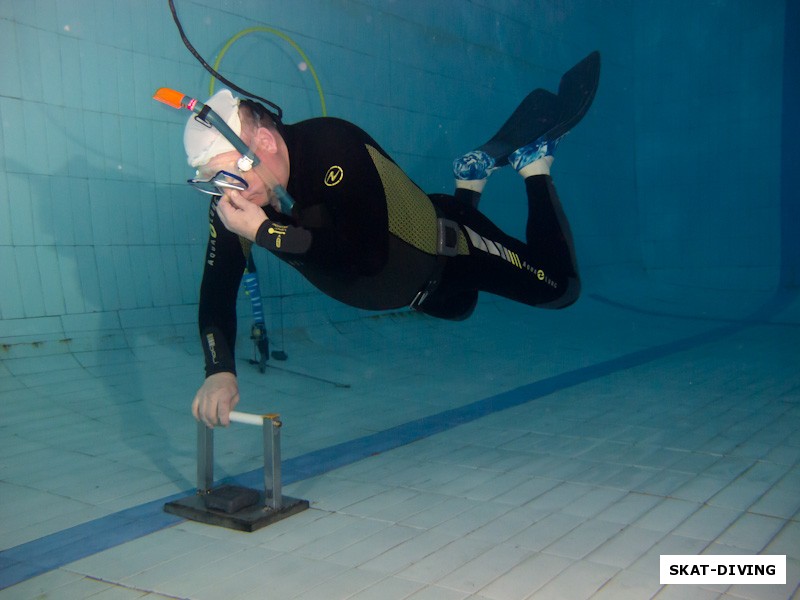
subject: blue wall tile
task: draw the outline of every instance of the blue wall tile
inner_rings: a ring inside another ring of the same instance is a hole
[[[5,169],[9,172],[27,172],[23,163],[26,157],[32,155],[28,148],[28,137],[25,130],[25,122],[23,118],[23,102],[18,99],[4,96],[0,96],[0,118],[2,118],[3,134],[3,142]],[[31,144],[30,151],[34,150],[33,144]]]
[[[8,191],[8,203],[9,223],[11,224],[13,244],[17,246],[33,245],[35,242],[33,209],[32,208],[30,182],[29,177],[15,173],[9,173],[7,181]]]
[[[66,157],[66,175],[73,177],[86,179],[89,175],[88,154],[89,150],[83,111],[75,108],[63,108],[63,121],[60,126],[69,149],[69,153]]]
[[[117,284],[118,277],[124,277],[125,273],[119,273],[113,257],[113,251],[112,247],[106,246],[95,248],[97,264],[97,275],[100,292],[100,304],[103,310],[110,311],[121,309],[122,305],[120,299],[120,291]]]
[[[83,295],[81,290],[77,267],[77,255],[75,246],[65,246],[59,248],[58,259],[60,281],[65,307],[66,314],[85,312],[86,306],[83,300]]]
[[[131,256],[131,249],[127,246],[112,246],[103,250],[106,272],[109,279],[113,276],[115,283],[115,290],[117,291],[118,307],[126,309],[137,308],[137,292],[136,288],[137,284],[134,274],[134,265]]]
[[[2,293],[0,293],[0,316],[3,320],[10,319],[19,319],[25,316],[23,298],[20,287],[19,278],[15,256],[16,252],[15,248],[8,246],[0,246],[0,281],[4,282]]]
[[[36,255],[41,283],[41,288],[42,300],[44,304],[44,314],[55,316],[65,314],[65,305],[61,283],[58,249],[56,246],[38,246],[36,249]]]
[[[0,173],[0,246],[10,246],[12,243],[12,230],[11,215],[6,173],[4,171]]]
[[[48,103],[60,106],[64,105],[64,95],[65,83],[63,79],[63,71],[61,61],[61,49],[60,36],[51,32],[39,31],[37,35],[41,65],[40,65],[43,98]]]
[[[0,79],[0,95],[18,98],[22,96],[22,89],[20,61],[17,50],[17,28],[12,21],[4,19],[0,19],[0,71],[3,75]]]
[[[31,101],[43,101],[43,81],[40,75],[42,66],[39,45],[39,30],[21,25],[16,25],[17,56],[21,78],[21,97]]]

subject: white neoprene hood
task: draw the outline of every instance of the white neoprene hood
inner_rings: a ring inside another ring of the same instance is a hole
[[[215,128],[207,126],[200,122],[192,115],[187,121],[184,132],[184,145],[189,165],[196,168],[204,166],[216,155],[235,150],[234,146]],[[212,109],[226,122],[237,135],[241,135],[241,123],[238,110],[239,98],[234,97],[229,90],[223,89],[212,96],[206,103]]]

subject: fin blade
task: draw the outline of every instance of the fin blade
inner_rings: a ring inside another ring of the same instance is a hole
[[[600,69],[600,55],[598,51],[594,51],[563,75],[560,82],[558,94],[561,111],[562,119],[567,125],[566,131],[579,122],[588,110],[592,103],[599,83]]]
[[[533,91],[526,97],[503,125],[490,140],[478,148],[494,158],[496,167],[501,167],[507,164],[508,155],[531,141],[552,127],[559,115],[558,99],[556,95],[546,90],[540,88]]]
[[[600,52],[593,51],[564,74],[561,78],[557,95],[543,89],[536,89],[527,96],[495,135],[487,142],[478,148],[494,158],[496,167],[501,167],[507,164],[509,154],[543,136],[555,139],[572,129],[585,115],[592,103],[599,83],[600,69]]]

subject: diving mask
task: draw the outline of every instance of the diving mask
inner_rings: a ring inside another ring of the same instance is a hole
[[[247,182],[241,177],[227,171],[221,170],[212,177],[204,179],[200,178],[189,179],[187,182],[200,192],[211,195],[222,195],[228,190],[246,191],[248,187]]]

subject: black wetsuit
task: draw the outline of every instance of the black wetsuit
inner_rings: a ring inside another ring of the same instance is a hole
[[[496,294],[527,304],[552,308],[566,307],[577,299],[580,287],[570,231],[549,176],[530,177],[525,181],[530,208],[525,244],[503,233],[471,204],[466,193],[459,189],[455,196],[427,195],[410,180],[368,134],[345,120],[320,118],[280,127],[289,152],[290,176],[286,190],[296,202],[292,215],[283,215],[267,207],[268,220],[259,229],[255,242],[291,265],[322,292],[349,305],[372,310],[397,309],[425,299],[415,307],[437,318],[464,319],[472,313],[480,290]],[[200,296],[199,325],[206,356],[206,375],[222,371],[235,372],[233,353],[236,333],[236,299],[250,246],[225,228],[216,214],[216,197],[209,208],[211,230]],[[439,227],[442,218],[456,224],[446,257],[440,254]]]

